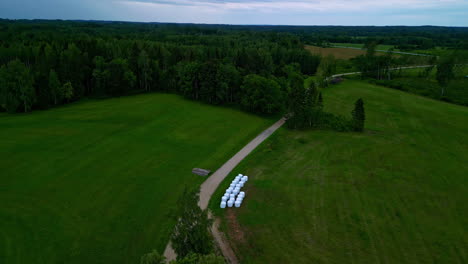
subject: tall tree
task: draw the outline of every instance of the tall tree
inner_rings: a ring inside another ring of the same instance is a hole
[[[336,61],[333,55],[328,55],[322,59],[319,66],[318,67],[317,74],[319,87],[327,87],[328,85],[328,78],[332,76],[336,71]]]
[[[139,55],[138,58],[138,65],[140,90],[141,89],[145,91],[150,91],[151,89],[151,84],[153,76],[153,72],[151,60],[149,59],[148,55],[145,50],[142,50]]]
[[[66,80],[70,81],[75,90],[74,93],[79,98],[84,92],[83,86],[84,76],[84,70],[85,66],[84,64],[85,58],[83,52],[77,47],[75,43],[70,43],[66,50],[62,51],[60,58],[60,67],[56,70],[59,70],[60,76],[62,80]]]
[[[95,68],[94,69],[92,75],[93,76],[94,88],[93,92],[98,95],[104,95],[105,93],[106,85],[108,81],[109,77],[109,70],[106,68],[108,67],[106,62],[104,58],[100,56],[96,56],[94,59]]]
[[[355,106],[352,112],[352,120],[353,130],[357,132],[361,132],[364,130],[365,116],[364,101],[363,103],[362,97],[355,102]]]
[[[51,69],[49,73],[49,78],[48,87],[51,94],[53,98],[55,106],[56,105],[57,105],[59,101],[63,100],[62,99],[62,95],[60,93],[61,89],[61,85],[56,72],[54,71],[56,70]]]
[[[293,128],[303,128],[308,121],[308,110],[306,105],[306,101],[307,97],[306,94],[306,90],[304,86],[304,79],[300,74],[296,73],[292,73],[289,77],[288,107],[288,111],[291,116],[288,121],[288,125]]]
[[[9,112],[17,112],[20,108],[25,112],[30,111],[35,99],[35,91],[33,86],[34,80],[29,68],[24,65],[20,60],[16,59],[0,68],[0,104]]]
[[[252,74],[246,76],[241,87],[242,94],[241,97],[241,105],[243,108],[256,113],[270,114],[282,112],[283,108],[283,98],[279,84],[275,81],[258,75]]]
[[[445,90],[449,82],[453,79],[455,75],[454,74],[455,60],[453,56],[448,56],[444,57],[441,57],[437,65],[437,69],[436,78],[438,82],[441,87],[441,96],[445,96]]]
[[[177,222],[171,238],[172,245],[179,259],[183,258],[191,253],[203,254],[209,254],[212,250],[212,241],[209,232],[212,222],[208,217],[206,210],[201,210],[199,206],[198,207],[199,196],[197,192],[185,189],[182,195],[178,201]]]
[[[122,95],[129,91],[134,87],[136,80],[134,73],[130,69],[127,60],[120,58],[118,58],[113,60],[108,64],[109,78],[107,82],[108,94],[113,95]]]

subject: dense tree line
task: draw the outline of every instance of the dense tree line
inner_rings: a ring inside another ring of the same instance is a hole
[[[84,97],[97,97],[120,96],[128,94],[155,91],[175,92],[191,99],[217,105],[226,104],[238,104],[250,111],[262,113],[277,113],[282,110],[283,91],[284,87],[280,87],[285,78],[283,67],[293,63],[297,64],[301,74],[315,74],[321,59],[305,51],[299,38],[291,34],[278,32],[259,32],[247,30],[232,30],[227,27],[219,28],[208,28],[201,26],[122,23],[55,21],[0,21],[0,48],[0,103],[1,109],[11,112],[25,112],[35,109],[46,109],[50,107],[78,100]]]

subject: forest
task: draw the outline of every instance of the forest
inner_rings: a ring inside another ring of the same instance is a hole
[[[90,97],[106,97],[157,91],[174,92],[188,98],[216,105],[250,102],[257,104],[268,104],[268,106],[248,107],[250,111],[269,114],[277,112],[282,108],[281,99],[286,88],[286,74],[283,70],[284,66],[293,63],[298,63],[297,71],[303,74],[314,74],[320,62],[320,58],[305,51],[299,38],[287,33],[207,30],[193,26],[181,27],[155,24],[68,22],[22,22],[1,22],[0,61],[1,66],[0,77],[2,85],[0,106],[8,112],[26,112],[36,109],[44,109]],[[265,84],[247,88],[260,90],[241,93],[242,89],[246,89],[250,80]],[[263,98],[263,96],[273,96],[273,98]]]
[[[88,98],[102,98],[140,93],[160,91],[180,94],[187,98],[217,105],[234,105],[255,113],[264,114],[282,113],[288,106],[288,97],[296,79],[315,74],[322,60],[321,56],[312,54],[304,49],[305,43],[340,42],[355,42],[359,36],[369,42],[399,45],[411,45],[429,49],[435,45],[456,49],[467,44],[468,30],[464,28],[420,27],[306,27],[280,26],[248,26],[136,23],[93,21],[0,20],[0,111],[15,112],[27,112],[38,109],[44,109]],[[369,68],[365,61],[359,64]]]

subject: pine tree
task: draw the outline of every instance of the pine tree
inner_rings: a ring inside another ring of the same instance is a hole
[[[355,106],[353,112],[352,110],[352,115],[353,121],[352,119],[353,130],[357,132],[361,132],[364,130],[365,114],[364,103],[362,99],[360,98],[355,102]]]

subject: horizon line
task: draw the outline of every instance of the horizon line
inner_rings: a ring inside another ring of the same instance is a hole
[[[343,24],[337,25],[330,24],[324,25],[312,24],[308,25],[302,24],[298,25],[290,24],[240,24],[218,23],[207,23],[185,22],[169,22],[147,21],[121,20],[111,20],[89,19],[62,19],[40,18],[4,18],[0,17],[0,20],[23,21],[54,21],[91,22],[111,22],[130,23],[153,24],[178,24],[182,25],[186,24],[193,25],[214,25],[237,26],[268,26],[301,27],[431,27],[454,28],[468,28],[468,26],[451,26],[429,25],[341,25]]]

